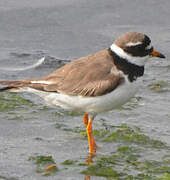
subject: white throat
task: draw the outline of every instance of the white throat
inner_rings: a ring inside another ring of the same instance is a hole
[[[113,43],[110,47],[110,49],[120,57],[127,60],[129,62],[136,65],[140,66],[144,66],[146,62],[146,61],[149,57],[149,54],[148,56],[140,57],[134,57],[128,54],[122,49],[115,44]]]

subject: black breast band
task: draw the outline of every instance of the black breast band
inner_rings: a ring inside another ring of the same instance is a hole
[[[143,76],[144,72],[144,66],[139,66],[131,63],[127,60],[118,56],[118,55],[109,48],[109,52],[112,57],[113,57],[114,63],[117,67],[119,69],[122,71],[123,71],[124,74],[128,75],[128,78],[130,82],[132,82],[137,79],[137,77]]]

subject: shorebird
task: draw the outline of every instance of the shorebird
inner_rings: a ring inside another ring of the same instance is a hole
[[[154,49],[148,36],[144,34],[136,32],[129,32],[122,35],[117,39],[114,42],[110,47],[84,57],[82,57],[71,62],[58,69],[54,72],[44,77],[40,78],[29,79],[13,81],[0,81],[1,87],[0,91],[18,92],[23,91],[34,93],[43,98],[49,104],[57,106],[67,110],[84,112],[85,113],[83,118],[87,133],[89,145],[89,153],[95,153],[97,146],[92,134],[92,125],[94,117],[99,113],[111,110],[126,103],[129,99],[133,97],[137,91],[139,85],[137,80],[144,75],[144,66],[150,57],[154,57],[165,58],[165,56]]]

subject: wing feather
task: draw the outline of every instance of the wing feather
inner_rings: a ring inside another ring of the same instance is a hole
[[[43,78],[37,79],[32,79],[17,81],[0,81],[0,84],[8,86],[8,89],[11,88],[29,87],[43,91],[63,93],[64,94],[71,95],[76,96],[74,95],[87,96],[100,96],[104,94],[108,93],[112,91],[124,80],[121,76],[119,71],[116,67],[114,63],[113,57],[109,53],[108,49],[105,49],[96,53],[76,60],[60,68],[56,71]]]

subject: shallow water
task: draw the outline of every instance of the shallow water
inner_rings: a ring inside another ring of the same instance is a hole
[[[149,35],[155,48],[166,55],[166,59],[152,59],[147,64],[143,83],[135,99],[120,109],[98,115],[94,123],[94,128],[99,129],[103,128],[103,120],[109,126],[117,126],[125,123],[131,127],[137,126],[141,128],[142,133],[150,137],[163,142],[170,146],[170,71],[170,64],[169,60],[170,50],[170,26],[169,22],[170,12],[170,1],[137,1],[123,0],[117,1],[103,0],[87,0],[83,1],[73,0],[52,0],[50,3],[44,0],[20,0],[10,1],[0,0],[0,79],[19,79],[37,77],[41,77],[53,71],[73,59],[93,53],[99,50],[109,47],[117,36],[125,32],[130,31],[136,31],[145,33]],[[8,179],[12,180],[19,179],[78,179],[84,179],[84,175],[80,173],[84,168],[77,166],[66,167],[62,165],[63,161],[70,159],[85,163],[88,156],[88,147],[87,140],[80,138],[79,134],[74,132],[75,127],[84,128],[83,125],[82,117],[69,113],[57,108],[47,107],[45,103],[35,95],[25,94],[3,94],[0,118],[0,179]],[[35,171],[36,166],[33,162],[28,160],[30,157],[39,155],[48,156],[52,156],[60,171],[48,177],[45,177]],[[120,144],[114,143],[104,142],[98,138],[100,148],[98,152],[99,157],[93,160],[94,164],[102,156],[108,156],[116,151]],[[25,71],[13,71],[12,69],[28,66],[34,63],[43,56],[47,58],[43,64],[36,68]],[[151,153],[144,149],[143,153],[146,151],[147,157],[158,161],[157,151],[153,149]],[[105,177],[94,176],[90,179],[105,179]],[[30,101],[23,100],[17,97],[20,96]],[[145,159],[144,154],[140,159]]]

